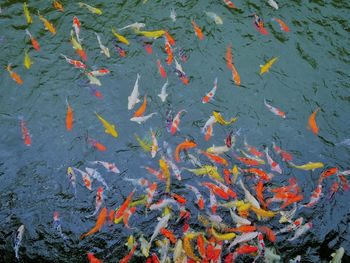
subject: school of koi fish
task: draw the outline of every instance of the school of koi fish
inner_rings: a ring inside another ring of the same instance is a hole
[[[129,234],[121,254],[113,262],[223,262],[303,262],[303,255],[283,258],[274,247],[277,242],[298,244],[299,240],[312,233],[314,225],[312,216],[305,216],[304,211],[314,211],[322,199],[334,199],[342,192],[346,194],[350,188],[349,181],[350,171],[315,160],[303,164],[294,154],[275,142],[262,146],[251,145],[241,129],[236,126],[240,116],[224,111],[212,110],[204,124],[193,134],[182,134],[181,127],[190,125],[191,106],[173,110],[164,107],[164,112],[150,111],[149,106],[156,101],[142,91],[144,75],[137,73],[133,80],[133,87],[122,87],[131,91],[128,97],[118,97],[119,101],[127,102],[127,109],[136,130],[132,131],[138,154],[147,156],[148,161],[141,165],[142,176],[127,174],[114,162],[99,160],[65,166],[67,181],[66,194],[77,198],[77,191],[94,192],[95,200],[87,200],[85,219],[92,227],[81,233],[79,242],[94,239],[109,228],[118,227]],[[155,98],[162,104],[167,104],[168,98],[169,76],[177,76],[178,85],[190,89],[192,79],[183,68],[192,55],[181,46],[181,40],[177,39],[170,28],[148,29],[146,23],[134,22],[119,28],[113,27],[102,33],[93,33],[105,63],[114,56],[127,61],[129,47],[134,45],[154,59],[160,79]],[[104,98],[99,87],[103,87],[100,77],[108,78],[112,71],[107,68],[91,66],[90,57],[84,46],[84,38],[91,30],[90,21],[80,21],[79,17],[67,12],[62,2],[55,0],[51,3],[55,12],[61,12],[64,19],[71,21],[71,29],[66,29],[67,38],[71,41],[72,48],[69,54],[57,54],[58,63],[67,63],[66,69],[80,71],[81,85],[87,88],[98,99]],[[55,23],[50,21],[50,17],[31,7],[29,1],[23,3],[24,18],[27,24],[23,31],[30,43],[24,53],[23,66],[29,71],[33,63],[30,54],[34,52],[42,52],[42,40],[46,35],[35,35],[30,28],[33,23],[43,23],[44,28],[54,37],[57,33]],[[234,43],[227,43],[227,49],[222,51],[227,75],[232,81],[230,88],[242,89],[245,80],[241,80],[239,63],[234,62]],[[66,97],[66,115],[61,121],[67,135],[74,131],[79,105],[75,104],[73,98]],[[100,103],[98,112],[92,112],[107,136],[119,139],[118,124],[103,116],[103,107]],[[76,237],[70,236],[61,217],[65,211],[54,211],[53,216],[53,226],[58,238],[68,245]],[[107,160],[110,146],[104,143],[104,138],[97,138],[91,132],[84,137],[90,151],[102,152]],[[210,38],[203,29],[203,18],[188,18],[188,26],[193,32],[192,36],[194,43]],[[29,147],[36,143],[37,136],[31,133],[31,123],[26,121],[26,116],[19,116],[19,126],[24,144]],[[247,15],[247,25],[255,28],[257,34],[268,37],[269,33],[262,18],[257,13]],[[23,254],[21,247],[25,244],[26,228],[23,223],[15,233],[14,254],[18,261]],[[306,178],[312,171],[315,186],[313,192],[306,192],[292,173],[298,170],[304,172]],[[220,90],[220,78],[214,77],[212,85],[197,103],[211,104]],[[317,106],[308,118],[305,132],[318,136],[320,129],[316,118],[323,110]],[[282,122],[288,122],[288,114],[265,98],[259,102]],[[113,188],[108,181],[111,176],[119,177],[119,184],[134,188],[127,197],[111,192]],[[262,78],[274,67],[283,62],[283,55],[262,62],[259,73]],[[199,144],[199,137],[208,142],[214,139],[214,129],[225,129],[226,137],[219,138],[223,145],[214,145],[208,148]],[[86,260],[93,263],[113,261],[104,257],[103,250],[96,252],[93,246],[86,253]],[[86,3],[73,3],[93,17],[103,15],[103,9]],[[283,34],[293,34],[293,30],[281,18],[271,17],[272,26],[277,26]],[[6,68],[13,81],[19,86],[27,84],[15,69],[16,65],[9,63]],[[158,222],[149,221],[150,235],[138,226],[138,217],[157,216]],[[240,1],[218,1],[233,14],[240,11]],[[203,14],[218,26],[224,26],[224,20],[214,12],[203,10]],[[329,257],[332,263],[341,262],[346,249],[340,247]],[[152,119],[165,116],[164,127],[152,128]],[[177,18],[176,9],[171,8],[169,18],[175,25]],[[273,0],[262,1],[275,10],[279,10],[278,4]],[[113,37],[114,51],[109,49],[108,37]],[[114,206],[107,205],[107,198],[114,198]],[[287,168],[293,172],[288,175],[284,174]],[[94,209],[89,212],[94,201]],[[3,7],[1,13],[7,12]]]

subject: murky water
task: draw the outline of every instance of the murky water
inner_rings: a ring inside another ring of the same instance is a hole
[[[250,144],[262,148],[274,141],[293,154],[297,164],[318,161],[343,170],[348,170],[350,147],[336,144],[350,137],[349,105],[350,97],[349,34],[350,4],[347,0],[327,1],[279,1],[279,10],[274,10],[263,1],[234,1],[240,10],[233,11],[225,7],[223,1],[146,1],[89,1],[104,11],[102,16],[93,15],[72,1],[63,1],[65,9],[63,14],[53,8],[50,1],[28,1],[31,13],[36,14],[38,10],[57,27],[57,35],[53,37],[46,31],[37,16],[33,15],[34,23],[28,27],[23,14],[22,1],[1,1],[0,20],[1,73],[0,117],[1,121],[0,144],[0,258],[3,263],[15,261],[13,249],[14,233],[22,223],[26,228],[20,251],[21,261],[30,262],[85,262],[87,251],[92,251],[106,262],[114,262],[126,254],[125,243],[129,234],[144,232],[148,238],[153,231],[158,213],[146,213],[139,208],[130,223],[137,230],[128,230],[121,224],[105,228],[99,233],[80,242],[79,236],[95,225],[95,218],[84,218],[94,211],[97,183],[93,183],[93,191],[86,190],[79,176],[76,198],[66,176],[67,166],[82,168],[89,166],[88,161],[104,160],[116,163],[122,173],[118,175],[101,172],[111,189],[105,192],[105,207],[117,208],[134,187],[120,178],[151,178],[141,166],[157,167],[159,158],[153,159],[139,148],[133,133],[143,137],[152,129],[159,131],[158,142],[167,141],[173,149],[186,138],[194,138],[201,149],[222,144],[226,135],[232,128],[241,130],[242,136],[237,139],[237,147],[242,146],[244,135]],[[285,242],[287,236],[279,236],[275,246],[285,263],[300,253],[303,262],[329,261],[329,254],[342,245],[346,254],[350,254],[350,219],[349,192],[338,192],[331,201],[326,197],[332,181],[325,181],[325,197],[312,209],[300,210],[299,215],[313,221],[314,226],[310,233],[294,242]],[[118,28],[134,22],[144,22],[147,30],[168,29],[176,40],[176,46],[184,49],[189,56],[188,62],[181,64],[191,80],[185,87],[173,72],[173,67],[167,67],[169,83],[167,102],[162,104],[157,95],[164,82],[157,70],[157,59],[165,57],[162,38],[153,42],[153,55],[148,55],[139,40],[131,30],[123,32],[132,43],[126,48],[127,58],[121,58],[113,47],[112,26]],[[92,96],[89,89],[82,84],[86,76],[63,60],[60,53],[78,59],[69,41],[73,15],[78,16],[82,24],[81,35],[88,58],[87,65],[91,68],[107,67],[112,74],[101,78],[103,99]],[[129,121],[134,112],[127,110],[127,99],[134,85],[137,73],[141,74],[140,95],[147,94],[149,102],[147,112],[159,112],[142,126]],[[296,176],[307,201],[316,184],[320,171],[311,172],[299,171],[281,163],[284,172],[282,176],[276,176],[274,184],[285,183],[289,177]],[[199,131],[214,110],[219,110],[225,116],[238,116],[238,121],[230,127],[215,126],[213,138],[207,143]],[[173,136],[165,131],[166,112],[171,109],[175,112],[185,108],[187,112],[181,119],[180,132]],[[241,88],[234,85],[225,62],[226,47],[232,43],[234,63],[241,76]],[[177,193],[187,195],[188,203],[193,203],[193,196],[186,194],[184,183],[197,184],[198,178],[184,171],[182,183],[173,179],[172,187]],[[107,135],[95,115],[95,111],[117,126],[119,135],[117,139]],[[32,136],[32,147],[26,147],[22,140],[18,117],[23,115]],[[308,117],[318,107],[322,108],[316,118],[321,131],[317,137],[306,129]],[[260,35],[253,26],[250,14],[255,12],[262,17],[270,34],[266,36]],[[69,133],[65,129],[66,97],[74,110],[74,130]],[[65,244],[53,228],[53,211],[59,211],[64,234],[69,237]],[[201,99],[211,89],[214,78],[218,76],[218,91],[212,104],[202,104]],[[285,111],[288,117],[283,120],[270,113],[264,105],[264,98]],[[86,133],[108,147],[107,153],[98,152],[87,145],[85,139]],[[16,85],[5,69],[10,62],[25,83],[21,86]],[[41,44],[41,52],[34,52],[24,31],[27,27]],[[259,65],[277,56],[278,60],[267,74],[259,76]],[[104,44],[110,48],[111,58],[107,59],[100,51],[94,32],[98,32]],[[205,35],[204,41],[198,41],[193,32],[191,18],[201,26]],[[282,32],[277,23],[269,21],[273,17],[281,18],[292,30],[288,33]],[[223,18],[223,25],[216,25],[203,11],[213,11]],[[201,230],[196,218],[198,208],[188,205],[192,212],[190,227]],[[34,65],[27,71],[23,66],[24,51],[28,50]],[[169,17],[171,7],[176,10],[177,19],[174,23]],[[277,218],[267,224],[273,228],[279,224]],[[236,163],[231,154],[227,156],[231,163]],[[162,182],[158,188],[164,189]],[[344,260],[350,260],[345,254]]]

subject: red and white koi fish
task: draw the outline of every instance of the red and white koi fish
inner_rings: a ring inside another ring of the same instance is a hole
[[[315,205],[320,199],[323,194],[322,191],[322,184],[318,184],[316,188],[312,194],[310,200],[308,204],[304,205],[301,206],[303,207],[311,207]]]
[[[274,151],[281,156],[283,161],[288,162],[292,161],[293,158],[291,154],[283,150],[279,147],[273,142],[272,144],[273,146]]]
[[[156,176],[160,181],[164,181],[165,179],[164,175],[163,174],[160,170],[158,171],[153,169],[153,168],[146,166],[142,167],[144,168],[150,173]]]
[[[147,188],[147,200],[146,207],[148,208],[152,202],[155,194],[156,194],[157,188],[157,183],[155,182]]]
[[[273,113],[278,116],[283,117],[281,118],[286,118],[286,114],[282,111],[279,109],[274,107],[267,103],[266,99],[264,99],[264,103],[267,108]]]
[[[288,241],[292,241],[298,238],[302,235],[304,234],[312,228],[313,226],[312,222],[311,221],[299,227],[296,231],[293,237],[288,239]]]
[[[269,164],[271,168],[271,170],[276,172],[282,174],[282,171],[278,163],[273,160],[269,155],[268,153],[268,149],[266,146],[265,151],[266,157]]]
[[[102,206],[103,202],[103,187],[99,187],[96,194],[95,205],[95,210],[92,215],[86,216],[87,218],[95,216],[98,212]]]
[[[62,54],[61,53],[62,58],[63,56],[67,62],[72,65],[76,68],[86,70],[87,68],[87,66],[83,63],[79,61],[75,60],[73,60]]]
[[[166,72],[159,59],[157,61],[157,65],[159,73],[163,78],[166,78],[167,76]]]
[[[173,135],[177,132],[175,131],[180,131],[179,127],[178,127],[180,123],[180,117],[182,113],[187,112],[186,110],[180,110],[176,115],[174,119],[173,120],[171,127],[171,134]]]
[[[171,45],[167,39],[165,42],[165,50],[167,54],[167,56],[166,61],[168,65],[172,65],[171,64],[173,60],[173,52],[171,46]]]
[[[40,51],[40,46],[38,42],[32,35],[27,28],[25,31],[26,33],[30,38],[32,45],[36,51]]]
[[[202,102],[204,104],[210,102],[212,100],[216,93],[217,87],[217,79],[218,81],[217,76],[214,81],[214,86],[212,90],[208,93],[207,93],[205,97],[203,97]]]
[[[202,185],[208,188],[210,192],[211,191],[214,194],[218,196],[223,199],[228,200],[229,198],[229,196],[223,189],[216,185],[212,183],[208,182],[202,182]]]
[[[191,185],[187,184],[186,183],[185,187],[192,191],[195,194],[197,201],[196,201],[198,206],[201,210],[204,209],[204,204],[205,202],[203,197],[197,188]]]
[[[59,213],[56,211],[55,211],[53,216],[54,224],[54,228],[57,232],[64,240],[68,238],[63,234],[61,224],[59,217]]]
[[[258,243],[259,253],[260,255],[264,255],[265,249],[265,245],[263,235],[262,233],[258,232],[257,239],[258,239]]]
[[[345,176],[341,174],[339,175],[338,176],[341,182],[341,184],[343,191],[348,191],[350,188],[350,186]]]
[[[95,148],[100,151],[105,151],[107,150],[106,146],[105,146],[101,143],[94,139],[87,136],[86,139],[87,143],[94,147]]]
[[[91,191],[92,189],[92,182],[89,174],[88,173],[81,170],[77,168],[72,167],[74,168],[72,169],[80,173],[82,177],[84,184],[87,189]]]
[[[233,3],[232,1],[228,0],[223,0],[226,5],[230,8],[234,9],[238,9],[237,8]]]
[[[135,213],[136,209],[136,207],[130,207],[132,208],[128,208],[124,213],[123,216],[123,220],[125,227],[127,227],[129,229],[135,229],[131,227],[129,225],[129,220],[131,216]]]
[[[216,214],[217,206],[218,208],[217,200],[214,194],[211,190],[209,190],[210,194],[210,207],[213,214]]]
[[[80,32],[81,24],[79,20],[75,15],[73,18],[72,28],[73,27],[77,40],[81,45]]]
[[[92,71],[87,74],[95,77],[104,76],[110,73],[111,72],[107,69],[103,68],[101,69]]]
[[[116,173],[120,173],[119,169],[118,169],[114,163],[110,163],[101,161],[94,161],[89,163],[94,164],[99,164],[105,167],[107,171],[113,172]],[[93,169],[91,169],[91,170],[95,170]],[[89,169],[90,171],[90,167]]]
[[[300,227],[303,223],[304,219],[305,218],[301,217],[297,219],[292,222],[287,226],[283,228],[276,232],[276,234],[283,233],[291,232],[291,231],[295,230]]]
[[[26,146],[31,146],[31,136],[28,129],[25,121],[23,117],[24,116],[20,116],[18,117],[20,121],[20,125],[22,136],[23,139]]]
[[[105,181],[102,176],[96,169],[91,169],[93,168],[86,167],[85,169],[88,174],[93,178],[100,182],[108,191],[109,189],[109,187]]]
[[[151,150],[151,156],[153,159],[156,155],[158,150],[158,142],[155,134],[151,128],[152,143]]]
[[[289,32],[290,30],[288,26],[280,19],[276,18],[273,18],[270,20],[275,21],[279,24],[279,25],[281,29],[282,30],[286,32]]]

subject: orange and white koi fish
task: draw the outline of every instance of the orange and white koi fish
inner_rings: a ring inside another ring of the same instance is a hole
[[[93,253],[89,252],[88,254],[87,252],[87,256],[90,263],[102,263],[102,260],[99,260],[99,259],[95,257]]]
[[[246,138],[244,138],[244,145],[247,151],[248,151],[256,157],[259,157],[260,158],[264,156],[264,154],[258,150],[257,149],[256,147],[252,146],[247,143]]]
[[[156,155],[158,150],[158,142],[155,134],[151,128],[152,143],[151,150],[151,156],[153,159]]]
[[[292,161],[293,158],[291,154],[283,150],[279,147],[273,142],[272,144],[273,146],[274,151],[281,156],[283,161],[288,162]]]
[[[95,77],[104,76],[110,73],[110,71],[108,69],[104,68],[101,69],[92,71],[87,74]]]
[[[102,206],[103,200],[103,187],[99,187],[96,194],[95,205],[95,211],[89,216],[86,217],[92,217],[96,215]]]
[[[159,221],[155,228],[155,229],[148,244],[150,246],[153,241],[160,232],[160,231],[162,228],[166,228],[167,225],[170,218],[171,214],[168,214],[159,219]]]
[[[146,112],[147,102],[147,97],[148,96],[144,95],[144,99],[143,103],[138,110],[134,113],[134,117],[140,117],[144,116],[145,110]]]
[[[172,63],[173,59],[173,54],[171,46],[169,42],[168,41],[167,39],[165,42],[165,50],[167,54],[167,58],[166,61],[169,66]]]
[[[195,195],[197,200],[196,202],[199,208],[199,209],[203,210],[204,209],[204,205],[205,201],[203,197],[197,188],[191,185],[187,184],[186,183],[185,187],[192,191]]]
[[[270,20],[275,21],[280,25],[281,30],[286,31],[284,32],[289,32],[290,30],[288,26],[280,19],[276,18],[273,18]]]
[[[223,165],[228,166],[228,162],[223,158],[217,155],[203,151],[200,151],[198,152],[204,155],[212,161],[219,164]]]
[[[320,199],[323,194],[322,191],[322,184],[318,184],[316,188],[312,194],[310,199],[309,203],[305,204],[307,205],[302,205],[302,207],[311,207],[315,205]]]
[[[174,199],[170,198],[166,198],[161,200],[156,203],[155,203],[150,206],[150,210],[161,210],[165,208],[166,207],[167,207],[172,204],[174,205],[178,205],[176,201]]]
[[[169,241],[173,244],[175,244],[177,239],[176,238],[176,237],[173,232],[174,231],[169,230],[165,228],[161,228],[160,233],[168,239],[169,239]]]
[[[129,220],[131,216],[135,213],[136,209],[136,207],[132,207],[130,208],[129,208],[124,212],[123,217],[123,222],[126,228],[130,229],[134,229],[133,228],[129,226]]]
[[[194,29],[195,33],[199,40],[203,40],[204,38],[201,28],[196,24],[194,20],[190,21],[192,22],[192,25]]]
[[[214,191],[209,190],[210,196],[209,195],[210,207],[213,214],[216,214],[217,208],[218,207],[217,200],[213,192]]]
[[[170,130],[172,135],[173,135],[177,132],[175,131],[180,131],[179,127],[178,127],[180,123],[180,117],[182,113],[187,112],[186,110],[180,110],[176,115],[172,122],[171,128]]]
[[[315,118],[316,118],[316,115],[320,109],[321,108],[317,108],[310,116],[308,122],[308,128],[316,135],[318,134],[319,130],[318,126],[317,126]]]
[[[266,146],[265,151],[266,157],[271,168],[271,170],[276,172],[282,174],[282,171],[278,163],[273,160],[270,156],[268,152],[268,148]]]
[[[283,117],[281,118],[286,118],[286,114],[282,111],[279,109],[274,107],[267,103],[266,99],[264,99],[264,103],[267,108],[273,113],[278,116]]]
[[[212,90],[208,93],[207,93],[205,97],[203,97],[202,102],[204,104],[210,102],[212,100],[216,93],[217,87],[217,80],[218,82],[217,76],[214,81],[214,86]]]
[[[28,129],[26,125],[26,123],[23,117],[24,116],[20,116],[18,117],[20,121],[20,125],[22,136],[23,139],[26,146],[31,146],[31,136]]]
[[[175,154],[175,158],[176,162],[180,162],[180,153],[181,151],[190,149],[195,147],[198,145],[195,142],[186,140],[185,141],[177,145],[179,146],[176,147]]]
[[[339,175],[338,176],[341,182],[341,184],[343,191],[348,191],[350,188],[350,186],[345,176],[341,174]]]
[[[116,163],[111,163],[103,161],[91,161],[93,162],[89,162],[94,165],[99,164],[103,166],[107,171],[115,173],[120,173],[120,171],[115,164]]]
[[[62,4],[63,3],[58,2],[60,1],[54,0],[53,3],[53,7],[59,11],[64,12],[64,8]]]
[[[79,169],[73,167],[73,169],[81,174],[84,184],[87,189],[91,191],[92,189],[92,182],[91,178],[89,174]]]
[[[175,45],[175,41],[173,37],[170,35],[168,31],[165,31],[165,37],[167,41],[168,41],[171,46],[174,46]]]
[[[214,194],[225,200],[228,200],[229,198],[229,196],[223,189],[216,185],[212,183],[208,182],[202,182],[202,185],[208,188],[210,192],[211,191]]]
[[[87,66],[83,63],[79,61],[75,60],[73,60],[69,58],[65,55],[61,54],[62,57],[65,58],[65,59],[68,63],[72,65],[76,68],[86,70]]]
[[[67,109],[66,118],[66,127],[67,131],[71,131],[73,127],[73,123],[74,119],[73,114],[73,110],[68,102],[68,99],[66,98]]]
[[[330,199],[334,196],[337,191],[338,193],[338,191],[340,187],[339,183],[336,181],[331,185],[328,197],[328,199]]]
[[[157,61],[157,65],[160,75],[164,78],[168,77],[167,76],[166,72],[159,59]]]
[[[26,33],[30,38],[32,45],[33,46],[35,50],[40,51],[40,46],[38,42],[32,35],[27,28],[25,31]]]
[[[87,136],[86,139],[87,143],[88,143],[95,148],[100,151],[105,151],[107,150],[106,146],[105,146],[97,141],[97,140],[91,138]]]
[[[76,37],[78,42],[81,43],[80,34],[80,32],[81,24],[79,20],[75,15],[73,18],[72,28],[73,27]]]
[[[147,201],[146,206],[148,209],[153,200],[154,195],[156,194],[157,188],[157,183],[155,182],[147,188]]]
[[[276,234],[283,233],[291,232],[291,231],[295,230],[300,227],[303,223],[304,219],[305,218],[301,217],[292,222],[290,224],[283,228],[279,230],[278,230]]]
[[[239,161],[245,164],[245,165],[252,166],[259,166],[261,163],[258,161],[254,159],[244,157],[240,157],[235,154],[232,155]]]
[[[237,8],[233,3],[232,1],[228,0],[223,0],[226,5],[230,8],[234,9],[238,9]]]
[[[23,84],[23,80],[21,78],[17,73],[12,70],[11,64],[9,64],[6,69],[9,73],[11,77],[17,84],[21,85]]]
[[[209,125],[206,130],[205,133],[205,140],[208,141],[213,135],[213,125]]]
[[[270,242],[275,242],[276,240],[276,235],[272,229],[266,226],[258,226],[257,229],[259,231],[264,234],[265,234],[265,235]]]
[[[56,34],[56,30],[54,26],[54,25],[41,15],[40,14],[38,10],[38,15],[40,20],[44,23],[45,29],[49,31],[54,35]]]
[[[91,230],[86,233],[82,234],[80,237],[80,239],[82,239],[101,230],[106,220],[107,216],[107,208],[103,208],[100,213],[98,217],[95,225]]]
[[[116,209],[114,220],[115,223],[122,218],[125,212],[129,206],[129,205],[132,200],[134,194],[136,190],[135,188],[129,195],[120,207],[119,209]]]

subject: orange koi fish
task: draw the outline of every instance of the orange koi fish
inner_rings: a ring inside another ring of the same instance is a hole
[[[31,146],[31,136],[26,125],[26,123],[23,117],[21,116],[19,116],[21,130],[22,134],[22,137],[26,146]]]
[[[88,232],[81,235],[80,238],[81,240],[87,236],[91,235],[101,230],[106,220],[107,216],[107,208],[103,208],[100,213],[97,219],[95,226]]]
[[[89,137],[86,138],[86,139],[89,144],[94,147],[98,150],[101,151],[105,151],[107,150],[106,146],[105,146],[94,139],[93,139]]]
[[[276,240],[276,236],[273,230],[266,226],[259,226],[258,225],[257,230],[263,233],[267,238],[270,242],[275,242]]]
[[[203,40],[204,38],[202,31],[198,25],[196,24],[194,20],[192,20],[192,25],[194,29],[196,36],[200,39],[198,40]]]
[[[247,233],[256,231],[256,227],[254,226],[247,225],[243,225],[235,228],[231,228],[227,230],[230,232],[236,232]]]
[[[113,223],[115,211],[112,209],[111,209],[108,216],[108,220],[111,225]]]
[[[31,34],[27,28],[25,31],[26,33],[30,38],[32,45],[33,46],[35,50],[40,51],[40,46],[38,42]]]
[[[231,66],[233,80],[236,85],[239,86],[240,86],[241,82],[240,77],[233,63]]]
[[[337,174],[339,171],[337,167],[334,167],[330,168],[322,172],[322,174],[320,176],[319,180],[319,184],[326,178],[331,176]]]
[[[338,192],[340,186],[338,182],[336,182],[338,181],[334,182],[330,188],[330,193],[329,191],[328,199],[331,199],[334,195],[337,191]]]
[[[159,59],[157,61],[157,65],[160,75],[164,78],[168,77],[167,76],[166,72]]]
[[[67,107],[66,120],[66,127],[67,131],[71,131],[73,127],[73,110],[69,104],[68,101],[67,97],[66,100]]]
[[[293,158],[292,155],[287,152],[283,150],[279,147],[273,142],[272,145],[273,143],[273,148],[276,153],[280,155],[281,155],[283,161],[288,162],[292,161]]]
[[[132,257],[134,253],[135,252],[138,245],[137,243],[136,243],[131,250],[128,255],[127,255],[122,259],[118,262],[120,263],[128,263]]]
[[[124,213],[128,207],[131,201],[136,190],[135,188],[129,195],[122,205],[120,207],[117,211],[116,209],[114,220],[115,222],[119,220],[120,220],[120,217],[121,219]]]
[[[175,45],[175,41],[173,37],[170,35],[168,31],[165,31],[165,35],[166,39],[172,47],[173,46]]]
[[[256,168],[250,168],[248,169],[242,169],[243,172],[257,176],[263,180],[267,181],[271,181],[269,180],[271,179],[273,175],[272,174],[268,174],[264,171],[260,169]]]
[[[199,234],[197,238],[197,249],[199,253],[199,254],[202,258],[203,259],[207,258],[206,257],[206,255],[205,240],[203,234]]]
[[[89,252],[88,254],[87,252],[87,256],[90,263],[102,263],[102,261],[95,257],[94,254]]]
[[[316,135],[318,134],[319,130],[318,126],[317,126],[315,118],[316,118],[316,115],[320,109],[321,108],[317,108],[310,116],[308,122],[308,128],[311,129],[312,132]]]
[[[23,84],[23,80],[21,78],[17,73],[12,70],[11,64],[9,64],[6,69],[7,69],[7,70],[9,73],[11,77],[17,84],[21,85]]]
[[[160,229],[160,233],[164,236],[169,239],[169,241],[173,244],[175,244],[177,239],[176,238],[173,232],[174,231],[168,230],[167,229],[163,227],[163,228]]]
[[[281,30],[286,31],[284,32],[289,32],[290,30],[288,26],[280,19],[276,18],[273,18],[270,20],[275,21],[280,25]]]
[[[178,127],[180,123],[180,119],[181,113],[186,112],[188,111],[185,110],[180,110],[176,115],[172,122],[172,123],[170,131],[173,136],[176,132],[176,131],[180,131],[180,129]]]
[[[234,154],[234,157],[239,161],[249,166],[259,166],[260,164],[261,163],[256,160],[249,158],[244,157],[240,157]]]
[[[165,46],[165,50],[168,56],[166,60],[167,64],[170,65],[172,63],[173,59],[173,54],[170,43],[167,41],[166,40]]]
[[[202,185],[208,187],[209,190],[214,194],[218,196],[223,199],[227,200],[229,199],[229,195],[222,189],[218,186],[212,183],[208,182],[203,182]]]
[[[179,203],[183,205],[185,205],[187,201],[183,196],[173,193],[170,194],[173,199],[174,199]]]
[[[288,206],[292,204],[300,201],[303,200],[304,196],[303,198],[303,195],[298,195],[292,198],[287,199],[283,204],[283,205],[280,206],[280,209],[283,209]]]
[[[157,171],[150,167],[146,166],[144,167],[142,168],[144,168],[150,173],[156,176],[160,181],[164,181],[165,179],[165,178],[162,172],[161,171]]]
[[[62,4],[63,3],[58,2],[60,1],[54,0],[53,3],[53,7],[59,11],[64,12],[64,8]]]
[[[226,64],[227,68],[231,70],[233,64],[232,59],[232,54],[231,47],[232,49],[231,45],[229,45],[227,46],[226,55]]]
[[[263,208],[266,208],[267,207],[267,203],[266,205],[263,194],[264,190],[264,186],[263,181],[259,180],[258,184],[257,184],[255,189],[256,191],[257,196],[256,194],[256,196]]]
[[[228,162],[223,158],[217,155],[213,154],[203,151],[200,151],[198,152],[204,155],[212,161],[219,164],[223,165],[228,166]]]
[[[147,99],[146,95],[144,95],[144,99],[143,103],[138,110],[134,113],[134,117],[142,117],[144,114],[146,110],[147,104]]]
[[[186,140],[185,141],[181,143],[176,147],[175,154],[175,158],[176,162],[180,162],[180,153],[181,151],[190,149],[195,147],[198,145],[195,142]]]
[[[205,132],[205,140],[208,141],[213,135],[213,125],[209,125],[207,128],[207,130]]]

